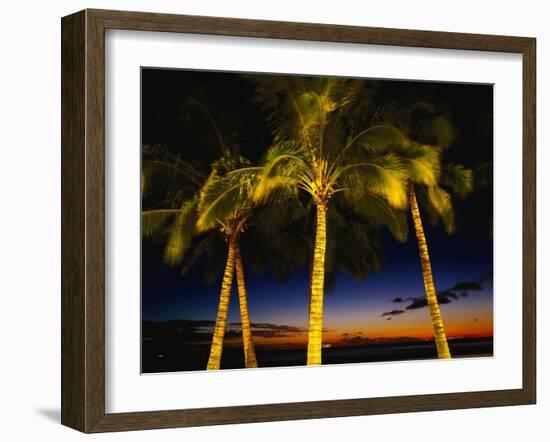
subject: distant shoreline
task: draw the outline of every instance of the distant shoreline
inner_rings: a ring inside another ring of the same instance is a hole
[[[394,362],[403,361],[437,359],[437,354],[434,341],[415,340],[396,342],[374,342],[363,345],[345,346],[339,345],[323,349],[323,365],[359,363]],[[155,373],[204,370],[208,356],[209,346],[200,344],[190,345],[183,345],[176,340],[166,339],[162,341],[144,341],[142,349],[142,373]],[[257,346],[256,351],[259,367],[289,367],[302,366],[306,364],[306,353],[304,348],[284,349],[268,349]],[[449,339],[449,344],[453,358],[493,357],[493,336],[482,338],[465,338]],[[244,369],[242,346],[233,345],[225,347],[222,356],[222,369]]]

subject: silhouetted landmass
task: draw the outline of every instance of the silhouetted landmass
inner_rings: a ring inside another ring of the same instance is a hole
[[[179,320],[175,321],[158,322],[144,321],[142,333],[142,373],[151,373],[204,370],[207,364],[210,348],[209,340],[212,334],[209,330],[213,321],[193,321]],[[434,359],[438,358],[434,340],[426,341],[408,337],[401,337],[393,339],[376,339],[360,338],[361,342],[352,338],[330,348],[323,348],[323,364],[337,364]],[[306,347],[285,349],[267,348],[257,345],[256,351],[259,367],[282,367],[306,365]],[[493,357],[493,337],[473,338],[450,339],[449,344],[453,357]],[[244,368],[243,348],[239,345],[228,345],[223,349],[221,369],[235,369]],[[269,324],[274,327],[283,328],[287,327]],[[231,330],[230,334],[237,333]]]

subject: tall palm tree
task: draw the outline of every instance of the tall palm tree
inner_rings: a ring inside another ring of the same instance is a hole
[[[332,241],[327,236],[327,219],[336,198],[358,213],[369,211],[386,219],[394,219],[394,208],[404,208],[407,203],[406,170],[397,154],[390,152],[381,152],[376,146],[381,142],[385,143],[385,127],[372,125],[356,127],[345,118],[363,89],[364,83],[360,81],[336,78],[272,77],[260,77],[256,81],[258,99],[263,102],[275,130],[275,144],[266,154],[263,167],[258,174],[254,198],[261,201],[269,198],[273,192],[284,192],[293,196],[301,192],[309,196],[316,211],[314,243],[311,273],[307,365],[319,365],[322,361],[323,304],[325,284],[327,242]],[[370,207],[366,201],[374,203]]]
[[[247,227],[247,222],[253,211],[254,207],[250,194],[252,179],[251,175],[242,174],[229,176],[226,172],[251,165],[242,157],[234,155],[230,157],[224,157],[213,164],[213,170],[201,190],[198,203],[198,218],[196,224],[196,230],[199,234],[214,230],[221,230],[227,244],[227,259],[223,277],[217,314],[209,360],[206,369],[219,369],[221,361],[223,342],[227,324],[227,314],[232,283],[234,274],[236,274],[246,368],[257,367],[257,362],[253,343],[242,260],[239,242],[240,237]]]
[[[235,215],[216,220],[215,225],[206,225],[207,216],[221,201],[226,202],[231,193],[221,195],[219,200],[208,202],[208,197],[219,188],[223,174],[228,171],[228,167],[250,165],[239,154],[234,140],[229,137],[225,137],[215,118],[202,102],[189,97],[183,105],[187,112],[185,119],[189,119],[191,111],[198,110],[206,119],[212,130],[214,143],[222,156],[210,166],[212,172],[209,176],[202,172],[208,166],[197,164],[191,164],[179,158],[168,155],[161,149],[145,146],[142,173],[142,192],[146,192],[148,184],[156,174],[163,179],[157,185],[163,194],[162,201],[166,207],[143,211],[143,234],[148,236],[161,232],[167,234],[164,260],[172,266],[181,263],[196,234],[211,231],[221,232],[228,245],[227,260],[223,274],[220,299],[210,355],[206,369],[219,369],[221,360],[221,353],[227,320],[227,312],[233,277],[237,274],[237,284],[245,360],[245,367],[257,367],[257,363],[252,335],[243,266],[236,232],[244,230],[244,218]],[[202,253],[215,254],[214,242],[209,238],[202,238],[188,263],[184,268],[188,270],[190,262],[194,262]],[[245,178],[241,175],[240,179],[244,182]]]
[[[232,156],[224,156],[212,164],[212,171],[195,193],[190,195],[176,185],[170,188],[169,208],[158,208],[142,211],[142,223],[144,237],[163,232],[167,238],[164,259],[169,264],[175,265],[181,263],[192,244],[195,236],[202,235],[184,268],[185,272],[203,253],[215,253],[214,241],[208,234],[216,235],[221,234],[227,245],[226,265],[223,274],[217,315],[207,369],[219,369],[227,320],[229,301],[234,275],[236,274],[246,368],[257,367],[257,363],[252,336],[243,266],[239,244],[239,237],[246,227],[246,219],[250,214],[252,206],[247,200],[244,188],[247,184],[244,175],[239,175],[238,180],[223,178],[228,167],[248,165],[243,158],[233,154]],[[144,162],[144,170],[149,170],[147,166],[162,167],[178,175],[185,175],[187,164],[181,161],[167,162],[156,158],[151,164]]]
[[[440,218],[448,234],[453,233],[455,228],[453,204],[450,191],[459,197],[464,197],[473,190],[473,172],[460,164],[448,163],[441,166],[443,151],[454,141],[454,129],[448,119],[443,116],[429,103],[419,102],[406,111],[405,124],[401,123],[402,131],[406,136],[398,145],[407,146],[406,152],[410,152],[416,149],[425,151],[425,157],[431,159],[431,170],[435,173],[426,173],[424,166],[409,158],[405,151],[402,156],[409,172],[408,183],[408,194],[410,211],[418,247],[426,297],[429,308],[434,337],[439,359],[450,359],[451,355],[437,296],[427,242],[419,206],[419,199],[434,223]]]

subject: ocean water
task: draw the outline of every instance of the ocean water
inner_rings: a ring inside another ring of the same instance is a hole
[[[360,346],[337,346],[323,349],[323,365],[330,364],[369,363],[426,359],[433,359],[438,358],[434,341],[412,341],[410,342],[376,343]],[[174,340],[168,339],[158,340],[152,339],[142,342],[142,373],[150,373],[204,370],[207,362],[210,349],[208,345],[192,344],[183,345]],[[306,365],[306,349],[263,349],[257,346],[256,353],[259,367],[282,367]],[[493,356],[493,338],[466,338],[449,340],[450,349],[453,357],[488,357]],[[242,346],[225,346],[222,355],[222,369],[235,369],[244,368],[243,351]]]

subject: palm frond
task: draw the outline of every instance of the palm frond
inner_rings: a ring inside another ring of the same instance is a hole
[[[223,271],[225,265],[227,249],[227,244],[222,234],[217,231],[212,231],[199,236],[194,243],[190,251],[186,256],[182,264],[181,273],[185,275],[203,259],[206,263],[202,277],[205,283],[210,284],[214,283],[219,278]]]
[[[447,148],[453,143],[456,138],[456,132],[454,127],[450,120],[437,109],[433,104],[425,102],[418,102],[411,107],[409,111],[406,123],[406,129],[410,137],[419,143],[436,145],[442,148]]]
[[[197,199],[195,198],[183,203],[180,209],[165,209],[146,211],[142,212],[142,231],[144,236],[149,236],[160,233],[167,236],[167,240],[164,253],[164,259],[167,264],[174,265],[180,263],[192,240],[197,219]]]
[[[197,232],[204,232],[216,227],[219,227],[220,223],[229,219],[234,215],[236,210],[240,207],[240,201],[241,185],[239,181],[235,180],[229,180],[215,172],[212,173],[201,190],[200,195],[199,212],[200,214],[197,223]]]
[[[441,151],[437,146],[416,144],[416,143],[404,142],[398,149],[401,160],[406,168],[411,180],[415,183],[430,186],[436,185],[440,179],[441,173]]]
[[[256,181],[253,196],[253,200],[257,202],[265,202],[268,198],[279,197],[277,199],[294,197],[301,177],[308,173],[308,166],[303,150],[297,147],[295,143],[287,142],[283,142],[271,147],[266,154],[263,167],[255,177]]]
[[[432,222],[437,222],[437,219],[441,219],[446,230],[450,234],[454,232],[455,228],[453,203],[452,205],[451,195],[439,186],[431,186],[426,188],[427,206],[431,213]]]
[[[332,214],[329,219],[328,228],[328,235],[326,255],[326,265],[327,273],[336,275],[335,269],[337,269],[359,280],[364,279],[370,272],[380,270],[383,259],[378,233],[368,224],[363,222],[346,219],[342,222],[334,221],[334,214],[338,211],[332,210]],[[354,250],[354,253],[349,253],[349,250]]]
[[[352,197],[362,198],[371,193],[384,198],[393,208],[404,208],[407,204],[407,186],[406,182],[408,177],[407,172],[399,156],[390,153],[383,156],[375,157],[368,161],[349,164],[340,168],[337,172],[338,176],[342,181],[344,185],[344,191],[351,193]]]
[[[200,191],[199,212],[199,217],[197,223],[197,232],[203,232],[227,223],[237,219],[243,220],[253,205],[252,194],[256,185],[257,177],[257,173],[226,174],[221,174],[214,165],[214,169]]]
[[[384,199],[374,194],[366,195],[361,198],[354,198],[349,192],[343,192],[338,195],[338,201],[366,220],[377,228],[384,227],[388,228],[393,237],[400,242],[406,242],[408,234],[407,215],[406,211],[392,208]]]
[[[393,147],[401,146],[406,140],[405,136],[397,127],[386,124],[382,124],[380,125],[370,126],[360,132],[347,143],[345,147],[357,144],[361,146],[369,152],[384,152]]]
[[[145,237],[149,237],[156,234],[160,232],[167,227],[167,224],[175,219],[181,213],[181,209],[162,209],[158,210],[142,211],[142,235]]]
[[[249,226],[257,226],[261,231],[267,234],[275,234],[285,227],[307,217],[307,209],[302,205],[298,199],[288,199],[284,199],[278,202],[272,201],[267,205],[258,207],[255,214],[249,221]]]
[[[149,202],[153,201],[157,204],[162,206],[177,207],[185,200],[193,197],[205,180],[207,175],[203,171],[204,166],[184,161],[178,157],[171,155],[165,147],[161,145],[144,145],[142,149],[141,187],[142,191],[142,197]]]
[[[429,129],[423,129],[422,138],[427,140],[428,143],[437,145],[443,148],[448,148],[452,144],[456,137],[456,132],[454,127],[448,119],[439,115],[432,119]]]
[[[464,167],[462,164],[448,164],[444,167],[440,182],[443,185],[447,186],[452,189],[453,193],[460,198],[463,198],[467,196],[473,191],[474,187],[473,171]]]

